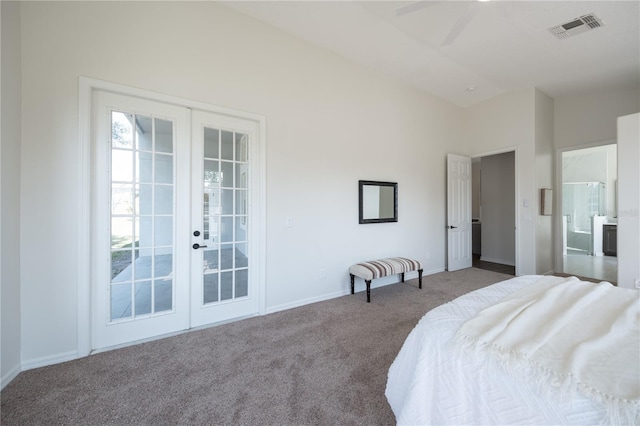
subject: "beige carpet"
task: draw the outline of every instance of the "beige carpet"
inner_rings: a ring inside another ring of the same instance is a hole
[[[167,424],[318,425],[395,424],[395,419],[384,395],[388,369],[408,334],[426,312],[463,294],[510,277],[499,273],[472,268],[461,271],[424,276],[422,291],[418,289],[416,280],[373,289],[369,305],[364,292],[306,306],[86,357],[78,360],[21,373],[1,393],[1,422],[2,426],[68,424],[78,425]]]

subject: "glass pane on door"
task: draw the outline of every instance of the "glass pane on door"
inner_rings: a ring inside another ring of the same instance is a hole
[[[248,135],[229,130],[204,127],[203,139],[204,143],[203,210],[203,235],[204,239],[203,268],[203,305],[226,302],[249,296],[248,275],[249,262],[247,249],[248,245],[247,235],[249,194],[247,175],[249,168],[247,151]]]
[[[111,158],[110,165],[111,187],[111,257],[110,322],[135,319],[173,310],[173,258],[173,237],[175,182],[174,128],[173,122],[154,117],[117,111],[111,111]]]

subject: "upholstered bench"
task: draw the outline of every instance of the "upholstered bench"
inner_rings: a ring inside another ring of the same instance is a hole
[[[391,275],[401,274],[401,282],[405,281],[404,276],[405,272],[417,270],[419,279],[419,288],[422,289],[422,276],[423,270],[420,263],[416,260],[400,257],[396,257],[364,262],[352,265],[349,270],[351,281],[351,294],[355,293],[354,284],[355,275],[356,276],[364,279],[366,284],[367,298],[367,302],[370,302],[370,286],[373,279]]]

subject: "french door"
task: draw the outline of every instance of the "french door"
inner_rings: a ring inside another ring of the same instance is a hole
[[[251,232],[252,212],[251,147],[259,135],[257,122],[124,95],[95,91],[93,99],[94,146],[92,185],[92,349],[107,348],[207,324],[258,314],[257,277],[253,267],[254,246]]]
[[[255,268],[251,266],[255,252],[251,234],[253,214],[251,214],[252,189],[250,184],[252,180],[249,154],[250,142],[256,139],[259,131],[257,123],[202,111],[193,111],[192,120],[193,127],[192,168],[192,229],[191,274],[192,284],[191,323],[193,327],[253,314],[258,310],[256,287],[249,285],[258,281]]]

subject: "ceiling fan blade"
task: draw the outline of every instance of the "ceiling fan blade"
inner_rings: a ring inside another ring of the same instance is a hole
[[[451,45],[455,40],[461,33],[467,25],[473,18],[477,12],[479,3],[476,1],[471,1],[464,12],[456,22],[451,29],[441,44],[443,46]]]
[[[400,7],[396,9],[396,17],[398,17],[420,10],[425,8],[430,7],[443,1],[427,1],[423,0],[421,1],[416,1],[407,5]]]

